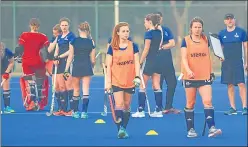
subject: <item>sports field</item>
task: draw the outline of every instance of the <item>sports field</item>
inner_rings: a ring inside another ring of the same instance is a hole
[[[57,116],[46,116],[45,114],[50,108],[50,102],[44,111],[38,112],[26,112],[23,106],[19,81],[19,77],[15,77],[11,79],[11,105],[16,111],[16,113],[10,114],[2,114],[2,146],[9,146],[81,146],[147,146],[230,146],[247,146],[247,116],[242,116],[240,112],[242,109],[238,90],[236,87],[236,106],[239,111],[238,115],[232,116],[226,116],[222,113],[229,109],[229,103],[227,95],[227,90],[225,85],[220,84],[220,77],[217,78],[213,85],[213,104],[215,108],[215,115],[216,127],[222,129],[223,135],[216,138],[207,138],[208,129],[205,136],[201,136],[204,124],[204,118],[203,107],[201,99],[198,94],[195,109],[195,128],[199,136],[196,138],[190,139],[186,137],[186,123],[184,117],[184,112],[178,115],[170,114],[166,115],[162,118],[149,118],[148,115],[144,118],[140,119],[135,118],[131,118],[127,128],[130,138],[126,139],[117,139],[117,129],[113,121],[109,108],[108,107],[109,114],[105,117],[101,116],[101,112],[103,112],[104,84],[104,78],[101,76],[94,76],[92,80],[90,91],[89,114],[89,118],[85,120],[81,119],[75,119],[71,117]],[[185,93],[180,81],[178,83],[174,100],[174,107],[183,110],[185,103]],[[151,83],[149,81],[148,88],[148,94],[151,110],[154,110],[155,106],[155,101],[153,92],[151,87]],[[137,94],[134,94],[132,102],[132,112],[135,112],[137,107]],[[145,135],[149,130],[154,130],[158,135]],[[94,122],[101,118],[105,123],[98,124]],[[51,86],[50,88],[49,101],[51,101]],[[165,103],[165,96],[164,96],[163,103]],[[164,93],[167,89],[163,89]]]

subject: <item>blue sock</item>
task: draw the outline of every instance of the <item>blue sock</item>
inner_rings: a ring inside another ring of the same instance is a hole
[[[57,100],[58,105],[58,109],[61,110],[61,93],[59,92],[55,92],[55,96]]]
[[[83,100],[82,108],[82,112],[87,112],[88,108],[89,100],[89,95],[83,95],[82,102]]]
[[[122,126],[123,120],[123,109],[115,109],[116,120],[118,120],[120,118],[122,120],[121,123],[117,123],[116,125],[117,125],[118,132],[119,131],[121,124]]]
[[[209,128],[212,128],[210,127],[215,126],[214,115],[214,108],[212,107],[210,108],[204,108],[204,110],[206,121],[208,125]]]
[[[62,93],[61,91],[61,107],[64,112],[68,111],[67,110],[67,104],[68,96],[68,92],[67,91],[63,91]]]
[[[80,97],[81,96],[73,96],[72,99],[73,101],[71,106],[72,108],[71,109],[75,112],[79,111],[78,108]]]
[[[187,131],[189,131],[192,127],[194,130],[194,109],[190,109],[186,108],[184,110],[186,122],[187,127]]]
[[[4,90],[3,93],[4,105],[5,109],[7,106],[10,106],[10,90]]]
[[[154,92],[156,104],[156,110],[157,112],[162,111],[162,106],[163,108],[162,103],[162,93],[161,89],[159,90],[154,89]]]
[[[126,129],[127,125],[129,121],[130,115],[130,109],[128,110],[124,110],[123,113],[123,117],[122,124],[125,129]]]
[[[73,90],[68,90],[68,96],[70,104],[70,108],[72,111],[74,106],[73,105],[73,98],[72,100],[73,94]]]
[[[138,96],[138,102],[139,106],[138,110],[139,112],[144,111],[145,107],[145,104],[146,96],[145,92],[141,91],[139,91]]]

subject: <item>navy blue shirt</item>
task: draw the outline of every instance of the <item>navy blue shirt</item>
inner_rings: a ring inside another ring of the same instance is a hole
[[[108,40],[109,45],[110,44],[112,40],[112,38],[111,36]],[[130,37],[127,38],[129,39],[127,40],[132,41],[132,38]]]
[[[134,54],[139,52],[138,45],[135,43],[133,43],[133,50]],[[111,44],[108,49],[107,54],[111,55],[112,57],[113,55],[113,50]],[[120,48],[120,50],[126,50],[127,46],[126,48]]]
[[[95,47],[96,47],[94,43],[93,44],[93,40],[89,38],[84,38],[78,37],[76,38],[69,43],[73,46],[74,50],[74,62],[83,62],[87,60],[88,63],[90,60],[90,54]]]
[[[174,36],[172,32],[168,27],[162,26],[160,27],[162,27],[163,35],[163,44],[166,44],[170,41],[168,40],[174,39]]]
[[[63,38],[62,39],[62,34],[58,36],[58,40],[57,41],[59,48],[59,54],[57,55],[60,55],[68,51],[69,47],[69,43],[75,39],[76,38],[74,34],[71,32],[70,32]]]
[[[148,39],[151,40],[150,48],[148,54],[146,58],[149,59],[149,58],[152,59],[156,58],[157,55],[159,50],[162,37],[161,32],[161,31],[157,29],[158,30],[150,30],[146,32],[145,31],[144,40]]]
[[[14,55],[12,51],[10,49],[6,48],[5,49],[4,55],[1,59],[1,74],[4,74],[6,70],[7,69],[9,64],[9,60],[14,57]]]
[[[53,43],[55,40],[57,38],[53,36],[50,41],[50,43]]]
[[[236,26],[234,30],[232,32],[228,32],[227,29],[221,30],[218,35],[219,38],[221,43],[224,48],[223,47],[223,52],[225,57],[225,61],[229,60],[230,61],[241,61],[243,56],[242,53],[243,53],[242,48],[242,44],[247,41],[247,35],[246,31],[241,28]]]

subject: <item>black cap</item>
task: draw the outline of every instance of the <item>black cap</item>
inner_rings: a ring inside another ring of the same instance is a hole
[[[234,19],[235,18],[233,14],[229,13],[225,15],[224,19],[228,19],[229,18]]]

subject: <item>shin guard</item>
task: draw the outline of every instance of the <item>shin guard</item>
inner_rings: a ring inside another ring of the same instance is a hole
[[[121,109],[115,109],[116,119],[116,120],[121,119],[122,121],[121,123],[116,123],[118,131],[119,131],[120,127],[121,126],[123,122],[123,110]]]
[[[194,109],[189,109],[185,108],[184,110],[185,114],[185,118],[187,127],[187,131],[189,131],[192,127],[194,130]]]
[[[37,99],[36,98],[36,93],[34,88],[33,90],[33,86],[32,84],[30,85],[26,79],[26,76],[22,76],[20,79],[20,84],[22,96],[23,103],[25,108],[27,111],[31,110],[34,105],[35,104],[33,100]],[[39,103],[39,104],[41,111],[47,105],[48,101],[48,89],[49,87],[48,78],[47,76],[43,82],[42,87],[43,91],[41,92],[40,92],[43,96],[43,97]]]
[[[89,95],[83,95],[82,100],[82,112],[86,112],[87,114],[88,109],[89,99]]]
[[[138,110],[139,112],[144,111],[145,107],[146,96],[145,91],[141,91],[141,89],[138,94],[138,102],[139,106]]]
[[[205,118],[208,125],[209,129],[213,126],[215,126],[214,113],[214,108],[212,107],[210,108],[204,108]]]
[[[123,113],[123,117],[122,124],[125,129],[126,129],[127,126],[129,121],[130,115],[130,109],[128,110],[124,110]]]

